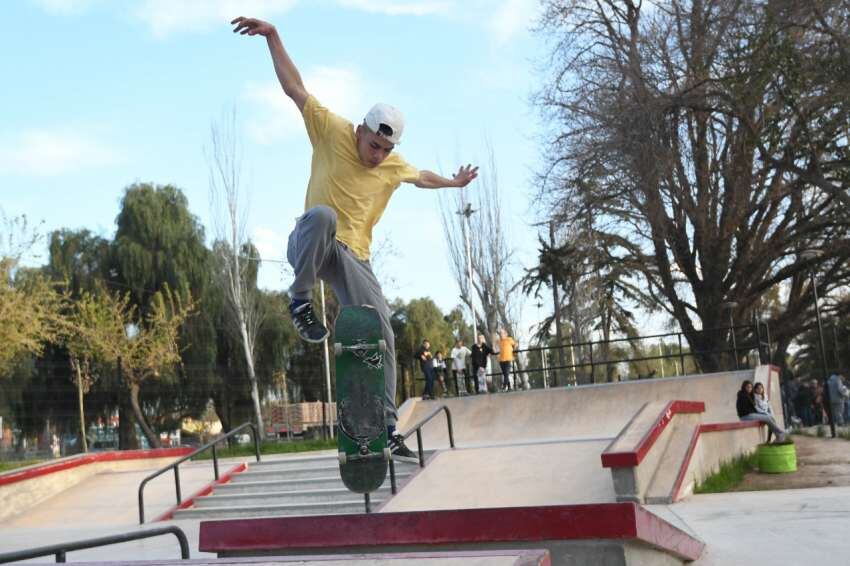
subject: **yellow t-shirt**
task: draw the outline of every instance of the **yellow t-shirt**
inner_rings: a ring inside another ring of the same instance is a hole
[[[503,339],[500,339],[499,344],[500,342],[499,361],[502,362],[509,361],[513,361],[514,357],[514,349],[516,345],[515,340],[511,337],[507,337]]]
[[[419,176],[419,171],[408,163],[398,154],[393,152],[377,167],[369,168],[361,164],[357,151],[353,124],[324,108],[311,94],[305,103],[302,114],[313,149],[311,172],[305,202],[305,210],[318,205],[327,205],[336,211],[338,217],[336,238],[350,248],[358,258],[365,260],[369,259],[373,228],[382,215],[393,192],[403,182],[415,182]]]

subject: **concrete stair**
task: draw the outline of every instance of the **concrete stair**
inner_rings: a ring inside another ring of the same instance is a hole
[[[195,498],[192,507],[175,511],[173,515],[174,520],[292,516],[364,513],[365,507],[363,495],[350,492],[341,482],[336,452],[326,452],[319,455],[286,457],[249,463],[246,471],[234,475],[228,483],[215,486],[211,494]],[[397,485],[400,490],[420,467],[415,463],[395,461]],[[370,495],[372,511],[392,497],[389,472],[384,484]]]

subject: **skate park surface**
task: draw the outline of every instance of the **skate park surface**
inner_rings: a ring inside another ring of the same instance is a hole
[[[386,513],[610,503],[617,501],[610,471],[601,465],[600,456],[645,402],[664,400],[691,400],[705,403],[702,423],[737,422],[733,401],[741,380],[752,376],[752,371],[464,397],[433,401],[411,401],[401,408],[399,427],[403,431],[443,403],[451,410],[456,447],[450,450],[446,422],[440,414],[422,428],[425,449],[440,449],[430,459],[427,466],[379,511]],[[850,527],[850,488],[822,488],[814,489],[690,496],[677,504],[642,506],[649,512],[707,544],[696,564],[744,564],[761,563],[790,564],[814,560],[825,565],[847,563],[843,533]],[[0,523],[0,553],[140,529],[154,525],[138,526],[137,489],[140,481],[159,466],[144,469],[102,472]],[[173,536],[156,538],[69,553],[69,561],[174,560],[180,556]],[[153,482],[146,493],[147,516],[154,518],[174,505],[174,481]],[[180,469],[184,493],[193,493],[210,481],[210,462],[191,462]],[[181,527],[189,538],[193,558],[212,559],[214,554],[199,552],[200,528],[199,521],[168,521]],[[512,563],[513,557],[467,555],[459,563]],[[417,555],[415,562],[441,564],[444,557]],[[393,564],[399,558],[386,555],[367,563]],[[235,459],[221,463],[223,471],[245,460]],[[320,563],[331,564],[339,558],[325,557]],[[251,521],[232,521],[234,527]],[[415,436],[408,441],[415,451]],[[51,561],[49,556],[33,562]]]

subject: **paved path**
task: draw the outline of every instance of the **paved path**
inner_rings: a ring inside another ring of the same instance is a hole
[[[696,495],[683,502],[661,509],[649,505],[652,511],[664,517],[672,512],[706,543],[706,549],[700,559],[694,562],[695,566],[813,565],[824,566],[845,566],[850,563],[850,544],[847,537],[850,532],[850,487],[828,487],[820,488]]]

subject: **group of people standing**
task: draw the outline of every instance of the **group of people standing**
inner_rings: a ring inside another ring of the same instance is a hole
[[[425,339],[415,354],[425,379],[425,386],[422,397],[423,400],[435,398],[435,384],[440,383],[443,397],[451,394],[447,382],[449,369],[455,386],[455,395],[462,396],[470,394],[490,393],[492,382],[488,373],[488,364],[489,356],[497,356],[502,376],[500,391],[509,391],[517,386],[510,381],[511,370],[518,344],[504,329],[499,331],[499,338],[494,342],[495,348],[488,344],[484,334],[478,334],[476,342],[469,348],[465,346],[463,339],[458,339],[449,353],[449,359],[445,358],[442,351],[438,350],[432,354],[430,341]]]
[[[833,373],[827,380],[825,389],[823,382],[813,379],[797,379],[787,380],[783,385],[783,394],[786,400],[785,409],[787,418],[797,418],[802,426],[808,427],[830,422],[826,411],[830,409],[835,424],[840,426],[850,422],[850,389],[847,385],[844,376],[838,373]]]

